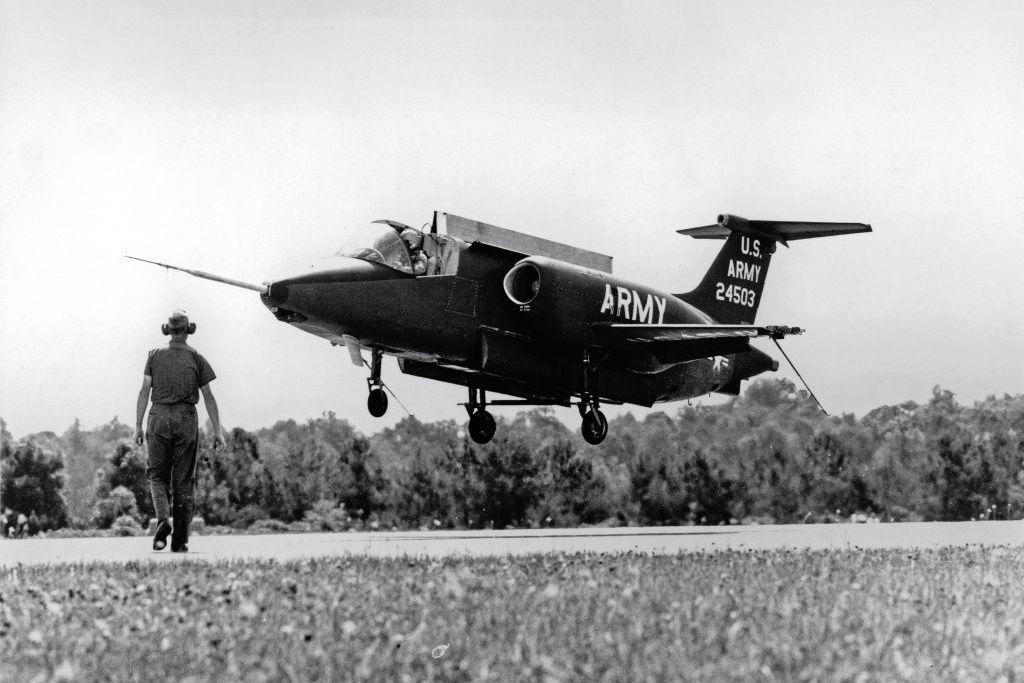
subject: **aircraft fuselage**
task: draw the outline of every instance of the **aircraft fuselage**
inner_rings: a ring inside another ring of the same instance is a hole
[[[668,293],[604,273],[537,256],[525,260],[537,267],[543,280],[529,304],[517,304],[503,287],[504,277],[523,257],[473,245],[462,256],[455,275],[410,276],[382,265],[338,256],[324,269],[271,283],[262,301],[282,321],[341,345],[345,336],[355,337],[362,346],[380,349],[398,357],[402,372],[522,397],[564,402],[581,391],[580,356],[584,348],[595,348],[600,371],[599,395],[606,400],[650,406],[657,402],[682,399],[721,390],[745,372],[747,377],[772,368],[773,361],[741,340],[717,341],[704,358],[667,358],[656,349],[600,348],[588,327],[593,323],[629,322],[702,324],[712,322],[706,314]]]

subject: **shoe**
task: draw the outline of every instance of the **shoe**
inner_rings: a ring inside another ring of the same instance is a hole
[[[167,537],[172,533],[171,525],[164,519],[159,522],[153,541],[153,550],[158,551],[163,550],[167,544]]]
[[[173,532],[171,536],[171,552],[188,552],[187,542],[189,533],[189,519],[179,510],[173,510]]]

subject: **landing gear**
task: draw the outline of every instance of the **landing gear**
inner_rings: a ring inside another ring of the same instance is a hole
[[[381,417],[386,413],[388,406],[388,396],[384,390],[381,378],[381,365],[383,353],[376,349],[372,349],[371,371],[371,375],[367,380],[369,392],[367,402],[367,407],[370,414],[374,417]]]
[[[374,417],[382,417],[386,412],[388,408],[388,398],[386,392],[380,387],[370,387],[367,403],[367,407],[370,414]]]
[[[605,440],[608,430],[608,423],[607,419],[600,409],[600,402],[597,384],[597,368],[591,359],[589,350],[584,350],[582,364],[582,389],[579,409],[582,420],[581,430],[584,438],[589,444],[598,445]]]
[[[589,410],[583,417],[581,429],[585,441],[593,445],[597,445],[603,442],[607,435],[608,429],[608,421],[604,414],[599,410]]]
[[[493,437],[496,430],[496,424],[493,416],[486,409],[486,394],[484,390],[478,390],[474,387],[469,387],[469,401],[465,404],[469,417],[469,434],[473,441],[479,444],[487,444]]]
[[[608,435],[608,420],[600,409],[600,394],[598,389],[597,376],[598,363],[592,359],[589,350],[584,350],[582,357],[582,387],[578,404],[582,422],[581,431],[586,442],[593,445],[601,444]],[[469,400],[464,404],[469,415],[469,434],[473,441],[479,444],[486,444],[493,438],[496,428],[494,417],[486,410],[488,403],[485,390],[469,385]],[[567,407],[578,403],[574,400],[560,400],[526,399],[524,400],[501,400],[491,401],[490,405],[558,405]]]
[[[481,444],[487,444],[493,437],[496,430],[496,424],[492,415],[486,410],[481,409],[471,415],[469,423],[469,433],[474,442]]]

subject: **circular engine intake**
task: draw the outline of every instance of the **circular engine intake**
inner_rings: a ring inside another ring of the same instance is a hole
[[[541,275],[537,266],[531,263],[520,263],[513,267],[505,276],[503,283],[505,293],[512,302],[521,305],[526,305],[533,301],[539,292],[541,283]]]

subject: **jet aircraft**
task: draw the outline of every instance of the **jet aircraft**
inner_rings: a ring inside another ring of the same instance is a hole
[[[599,445],[609,429],[601,404],[651,405],[713,393],[738,395],[741,381],[779,367],[779,362],[749,344],[754,337],[777,339],[803,332],[799,327],[754,324],[775,245],[803,239],[872,231],[867,224],[749,220],[728,214],[719,215],[716,224],[676,231],[697,239],[722,239],[724,244],[695,290],[672,294],[614,276],[610,256],[437,211],[421,231],[393,220],[377,220],[352,232],[341,248],[309,271],[259,285],[135,257],[131,258],[258,292],[263,303],[278,320],[346,348],[354,364],[369,367],[367,407],[372,416],[383,416],[389,405],[380,367],[384,354],[395,356],[402,373],[468,387],[469,436],[479,444],[493,438],[496,424],[488,405],[578,405],[585,441]],[[490,400],[488,391],[516,398]]]

